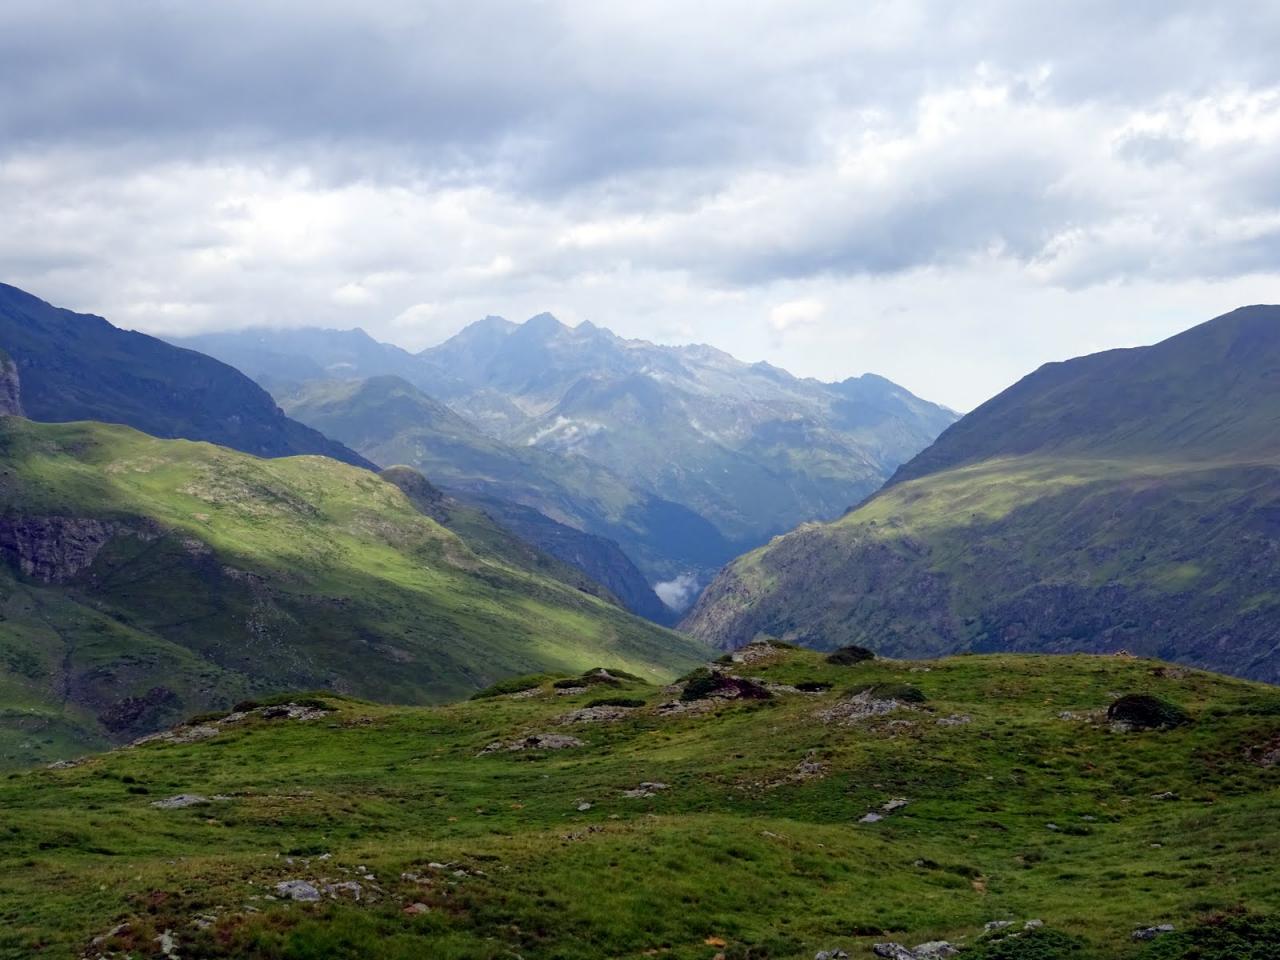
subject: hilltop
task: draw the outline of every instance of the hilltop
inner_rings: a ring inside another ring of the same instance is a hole
[[[1043,367],[953,425],[929,448],[901,468],[885,488],[834,523],[806,525],[731,564],[709,588],[684,624],[693,636],[730,648],[762,630],[822,649],[856,641],[891,655],[920,656],[967,650],[1046,652],[1125,650],[1280,683],[1280,602],[1275,573],[1280,550],[1280,307],[1248,307],[1218,318],[1154,346],[1113,351]]]
[[[152,731],[190,713],[229,705],[250,695],[290,688],[323,686],[382,701],[420,703],[452,699],[507,675],[547,669],[583,669],[603,659],[653,679],[671,676],[701,656],[701,645],[638,619],[554,576],[561,572],[517,551],[474,517],[456,517],[462,534],[477,537],[475,549],[419,509],[397,486],[368,471],[317,456],[263,460],[209,444],[151,438],[126,427],[89,423],[45,424],[0,417],[0,616],[0,701],[0,764],[49,759]]]
[[[0,346],[12,359],[19,384],[23,413],[35,421],[58,422],[93,420],[125,424],[157,437],[205,440],[266,458],[315,453],[370,469],[374,465],[350,449],[285,416],[268,393],[236,369],[210,357],[137,332],[121,330],[100,317],[58,308],[14,287],[0,283]]]
[[[972,959],[1094,960],[1271,957],[1280,901],[1280,846],[1273,822],[1280,789],[1280,694],[1273,688],[1131,658],[980,656],[934,661],[829,663],[820,654],[757,643],[676,688],[657,688],[620,673],[547,676],[508,682],[469,702],[430,708],[384,707],[323,693],[241,706],[138,746],[0,780],[0,805],[13,816],[0,841],[0,957],[160,957],[166,946],[182,958],[532,958],[810,959],[820,950],[871,958],[873,944],[948,942]],[[1156,697],[1164,727],[1134,726],[1144,714],[1120,712],[1122,693]],[[1216,938],[1228,950],[1193,951]],[[950,955],[936,944],[918,957]]]

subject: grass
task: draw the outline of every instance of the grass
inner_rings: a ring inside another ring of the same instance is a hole
[[[326,687],[394,702],[427,703],[455,699],[507,676],[544,671],[575,672],[606,660],[653,680],[665,680],[702,659],[701,646],[550,578],[476,554],[460,538],[417,511],[397,487],[368,472],[315,456],[265,461],[207,444],[157,440],[127,428],[88,423],[41,424],[6,418],[0,425],[0,486],[10,522],[49,517],[117,523],[123,529],[100,550],[92,565],[63,584],[47,585],[0,569],[0,689],[9,712],[0,716],[0,767],[44,760],[130,738],[164,723],[278,690]]]
[[[795,650],[738,673],[762,682],[832,684],[827,692],[719,703],[708,712],[658,713],[676,694],[625,678],[615,693],[647,705],[615,723],[558,725],[556,719],[599,698],[600,688],[566,696],[544,679],[533,696],[502,696],[438,707],[390,707],[319,693],[335,710],[310,722],[250,718],[196,744],[157,743],[95,757],[72,769],[17,772],[0,781],[0,958],[78,957],[91,938],[128,922],[116,945],[138,958],[159,956],[154,937],[170,929],[184,958],[628,958],[711,959],[715,953],[789,960],[840,947],[858,958],[876,941],[980,943],[983,924],[993,919],[1044,920],[1043,946],[1078,938],[1080,960],[1137,958],[1145,947],[1129,938],[1134,929],[1168,921],[1183,930],[1205,915],[1242,910],[1263,916],[1280,910],[1280,770],[1257,763],[1257,747],[1280,739],[1280,692],[1265,686],[1128,658],[975,656],[924,662],[874,661],[835,667],[817,653]],[[1188,712],[1193,722],[1172,729],[1113,733],[1103,715],[1121,692],[1157,696]],[[837,726],[817,717],[854,689],[917,688],[927,700],[901,712]],[[280,880],[360,879],[362,868],[375,876],[376,898],[305,904],[269,899]],[[486,744],[554,730],[581,738],[579,749],[481,753]],[[151,801],[180,793],[228,797],[203,806],[161,811]],[[894,797],[910,801],[875,824],[858,821]],[[643,781],[668,785],[646,797],[625,797]],[[818,775],[797,775],[802,760],[822,765]],[[1064,710],[1101,719],[1061,719]]]

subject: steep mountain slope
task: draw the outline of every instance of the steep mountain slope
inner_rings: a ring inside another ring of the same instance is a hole
[[[398,487],[420,511],[459,536],[469,548],[479,556],[557,580],[583,592],[620,606],[623,602],[606,587],[591,578],[580,568],[561,561],[534,546],[529,538],[523,538],[482,510],[448,495],[428,481],[421,473],[407,466],[396,466],[382,471],[378,476]]]
[[[580,568],[615,592],[633,611],[661,619],[667,612],[629,557],[656,581],[689,569],[714,570],[738,552],[711,524],[689,510],[627,484],[606,469],[584,458],[504,443],[484,434],[442,403],[427,396],[399,377],[383,376],[360,381],[318,381],[280,399],[293,416],[358,449],[378,463],[412,465],[448,491],[478,505],[543,550]]]
[[[833,517],[881,485],[897,466],[918,452],[955,419],[955,415],[871,374],[832,385],[800,379],[765,363],[748,365],[707,346],[666,347],[619,337],[588,322],[571,329],[545,313],[519,325],[495,316],[474,323],[449,340],[416,356],[373,343],[359,331],[253,331],[189,341],[253,374],[284,398],[305,372],[330,378],[396,374],[491,437],[513,447],[575,457],[605,468],[615,481],[685,510],[684,527],[696,516],[704,518],[700,538],[712,524],[722,544],[754,545],[805,520]],[[653,544],[643,556],[624,534],[612,534],[653,580],[692,571],[706,577],[726,559],[713,544],[699,561],[671,551],[671,545]],[[494,478],[486,493],[530,505],[558,520],[562,517],[506,487],[506,478]],[[436,465],[406,460],[444,484],[447,460]],[[377,461],[378,457],[349,437],[347,441]],[[319,419],[306,422],[326,430]]]
[[[155,436],[210,441],[260,456],[273,457],[315,453],[367,468],[373,465],[351,450],[286,417],[263,389],[238,371],[217,360],[139,333],[118,329],[102,318],[59,309],[14,287],[0,284],[0,345],[15,362],[26,415],[35,420],[55,422],[94,420],[126,424]]]
[[[685,624],[693,635],[727,648],[762,629],[824,649],[855,641],[900,656],[963,650],[1104,651],[1121,648],[1280,683],[1280,307],[1250,307],[1225,315],[1152,347],[1111,352],[1046,366],[964,418],[900,471],[884,490],[834,524],[804,526],[735,562],[712,584]]]
[[[207,444],[153,439],[128,428],[89,423],[45,424],[0,417],[0,624],[0,755],[12,757],[135,736],[185,713],[227,704],[254,691],[325,686],[387,701],[429,702],[457,696],[505,675],[544,669],[583,669],[604,660],[655,678],[680,670],[703,648],[561,583],[479,555],[413,505],[397,487],[368,472],[315,456],[265,461]]]
[[[964,948],[966,960],[1208,960],[1274,957],[1280,907],[1280,692],[1264,686],[1127,658],[983,656],[910,664],[876,661],[841,668],[810,652],[753,648],[733,670],[739,679],[775,685],[768,699],[689,700],[626,678],[562,695],[548,679],[520,693],[436,708],[387,708],[329,695],[203,720],[202,741],[189,733],[87,759],[70,769],[36,770],[0,779],[0,808],[14,815],[0,835],[0,958],[162,955],[215,960],[602,958],[811,960],[822,950],[868,959],[875,943],[936,944],[918,960],[951,955],[937,940]],[[1118,693],[1157,696],[1185,723],[1161,729],[1129,729],[1106,721]],[[1161,923],[1175,928],[1152,943],[1133,936]],[[605,697],[640,706],[587,707]],[[1216,931],[1223,952],[1202,949]]]

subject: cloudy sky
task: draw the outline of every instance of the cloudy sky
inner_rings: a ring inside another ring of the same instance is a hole
[[[874,370],[959,410],[971,407],[1040,363],[1106,347],[1149,342],[1243,303],[1280,302],[1280,8],[1275,2],[892,2],[491,2],[224,0],[214,3],[4,0],[0,19],[0,277],[52,301],[155,333],[185,333],[266,324],[356,326],[412,349],[434,343],[489,312],[520,319],[543,310],[660,342],[701,341],[826,380]]]

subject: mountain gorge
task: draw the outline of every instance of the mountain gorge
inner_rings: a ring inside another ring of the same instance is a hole
[[[1043,367],[953,425],[932,446],[900,468],[885,489],[834,523],[806,525],[733,563],[709,588],[683,625],[695,636],[729,649],[762,631],[827,650],[854,641],[897,657],[994,650],[1045,652],[1128,650],[1274,682],[1280,681],[1280,599],[1275,576],[1280,546],[1280,308],[1248,306],[1150,347],[1111,351]]]
[[[485,508],[509,516],[502,502],[533,509],[554,521],[616,541],[652,583],[686,575],[701,581],[738,553],[805,520],[834,517],[871,491],[955,419],[955,415],[873,374],[831,385],[800,379],[766,363],[746,364],[707,346],[670,347],[621,338],[588,322],[571,328],[545,313],[519,325],[494,316],[477,321],[443,344],[416,355],[377,343],[358,331],[255,331],[193,338],[182,342],[225,358],[271,387],[290,414],[384,464],[405,462],[461,496],[484,498]]]

